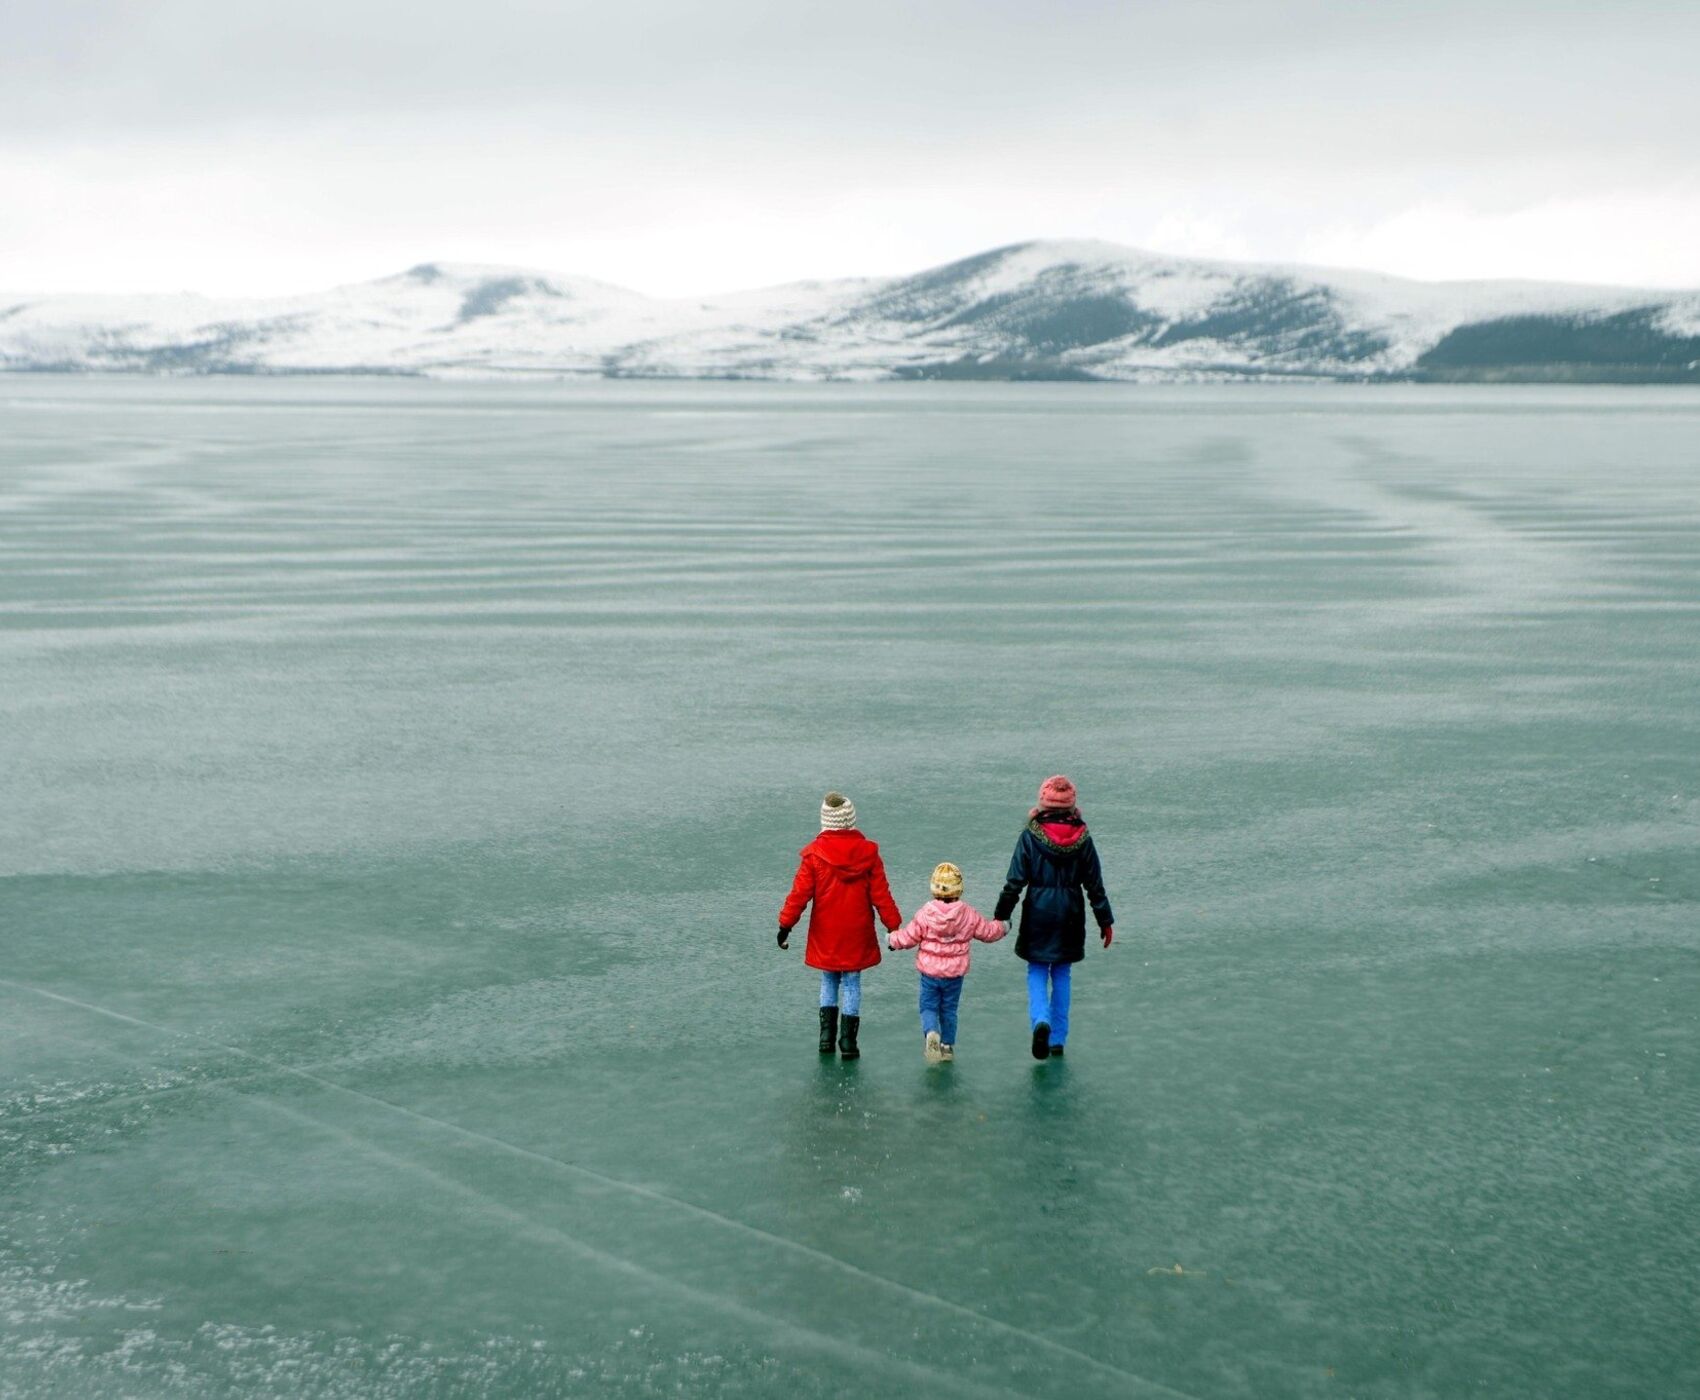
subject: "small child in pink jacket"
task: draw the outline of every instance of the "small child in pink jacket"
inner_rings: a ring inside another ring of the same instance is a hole
[[[929,885],[934,898],[920,908],[910,922],[888,935],[888,947],[893,951],[916,947],[920,984],[919,1007],[924,1039],[924,1058],[930,1063],[953,1060],[961,988],[969,967],[972,940],[992,943],[1006,936],[1008,924],[987,919],[961,900],[964,886],[961,870],[949,862],[936,866]]]

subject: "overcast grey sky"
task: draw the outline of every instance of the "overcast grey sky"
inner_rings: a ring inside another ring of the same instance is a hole
[[[426,259],[528,264],[669,294],[726,290],[805,277],[907,271],[1024,237],[1093,237],[1180,253],[1367,266],[1418,277],[1512,276],[1700,287],[1700,2],[1643,3],[1144,0],[908,0],[634,0],[598,5],[542,0],[0,0],[0,290],[295,292],[385,274]]]

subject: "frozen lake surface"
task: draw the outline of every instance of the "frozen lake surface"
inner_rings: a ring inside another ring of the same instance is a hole
[[[457,385],[374,381],[97,381],[0,379],[0,1394],[8,1396],[1676,1396],[1700,1385],[1700,396],[1688,391],[1030,386]],[[976,952],[954,1066],[922,1064],[911,955],[867,973],[861,1062],[816,1055],[813,974],[773,945],[774,916],[827,786],[851,793],[907,915],[940,859],[964,867],[970,901],[989,909],[1039,778],[1072,774],[1105,863],[1119,939],[1079,967],[1068,1061],[1030,1060],[1020,966],[1006,943]]]

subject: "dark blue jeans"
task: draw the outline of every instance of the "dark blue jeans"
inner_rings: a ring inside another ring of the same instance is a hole
[[[939,978],[922,973],[920,977],[919,1008],[923,1033],[938,1031],[942,1045],[955,1045],[958,1021],[958,1006],[965,977]]]

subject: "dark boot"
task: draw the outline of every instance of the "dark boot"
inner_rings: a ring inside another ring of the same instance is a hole
[[[1040,1060],[1048,1059],[1050,1052],[1049,1040],[1050,1032],[1049,1023],[1041,1022],[1032,1030],[1031,1051],[1034,1058]]]
[[[1050,1046],[1049,1053],[1050,1057],[1055,1058],[1060,1058],[1065,1056],[1065,1048],[1061,1045],[1054,1044]]]
[[[834,1050],[838,1031],[839,1011],[837,1006],[820,1008],[820,1028],[819,1051],[823,1054],[831,1054]]]
[[[860,1016],[845,1014],[840,1019],[841,1032],[839,1042],[839,1048],[842,1059],[847,1060],[859,1058],[860,1053],[857,1042],[860,1020]]]

